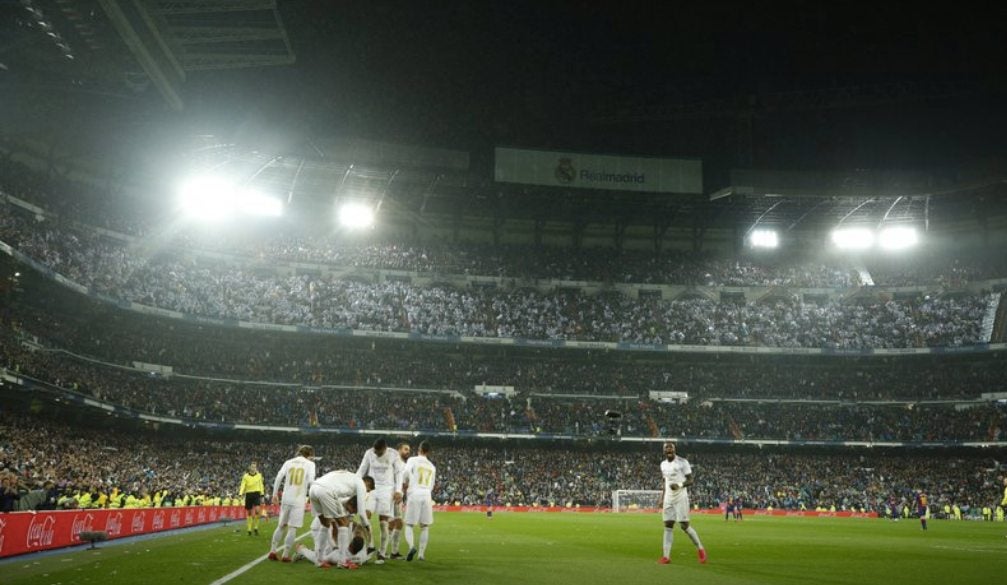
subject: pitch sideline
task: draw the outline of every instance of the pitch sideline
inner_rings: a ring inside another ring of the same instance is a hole
[[[259,557],[230,573],[210,583],[210,585],[223,585],[228,582],[241,575],[268,558],[268,553]],[[311,534],[311,531],[307,531],[295,538],[295,542],[298,541]]]

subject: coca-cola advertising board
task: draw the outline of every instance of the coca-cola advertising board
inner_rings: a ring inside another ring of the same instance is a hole
[[[96,531],[105,531],[109,540],[114,539],[215,522],[224,518],[243,519],[244,511],[241,506],[212,507],[55,511],[35,512],[19,512],[0,515],[0,558],[39,551],[83,544],[80,538],[81,533]]]

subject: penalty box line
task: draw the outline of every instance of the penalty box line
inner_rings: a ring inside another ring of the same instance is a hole
[[[210,585],[223,585],[243,574],[268,558],[268,553],[259,557],[230,573],[210,583]],[[301,540],[312,533],[308,531],[295,538],[295,542]]]

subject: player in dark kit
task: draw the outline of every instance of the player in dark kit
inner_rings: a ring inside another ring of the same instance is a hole
[[[922,530],[927,531],[928,497],[921,491],[917,491],[914,500],[914,505],[918,518],[920,519]]]

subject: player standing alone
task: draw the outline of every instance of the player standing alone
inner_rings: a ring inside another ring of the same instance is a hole
[[[436,468],[429,460],[430,447],[427,441],[422,441],[419,446],[419,454],[409,459],[405,466],[402,477],[403,485],[408,485],[408,496],[405,515],[405,539],[410,549],[407,556],[407,561],[411,561],[418,557],[419,561],[425,560],[425,551],[428,543],[429,533],[429,527],[433,522],[432,491],[436,478]],[[418,547],[414,546],[414,525],[420,523],[420,533]],[[405,491],[400,485],[400,492]]]
[[[662,496],[663,504],[663,518],[664,524],[663,555],[659,560],[659,564],[669,564],[674,535],[673,529],[676,522],[680,524],[682,529],[688,536],[697,548],[699,563],[707,563],[707,554],[696,532],[689,524],[689,501],[687,488],[693,484],[692,472],[690,464],[686,459],[676,456],[676,444],[669,441],[664,444],[665,461],[660,464],[663,480]]]
[[[273,533],[270,552],[268,556],[270,560],[278,560],[277,552],[280,548],[281,540],[284,540],[282,562],[290,562],[294,551],[294,546],[297,529],[302,528],[309,486],[315,481],[316,467],[313,459],[314,453],[312,446],[302,445],[297,452],[297,456],[285,462],[274,481],[272,501],[274,505],[281,503],[279,498],[281,483],[282,487],[282,503],[276,529]]]
[[[921,491],[917,491],[915,495],[914,502],[917,516],[920,519],[922,530],[926,532],[927,528],[928,499],[925,493]]]
[[[262,474],[257,469],[257,464],[253,461],[249,467],[247,473],[243,475],[239,489],[239,496],[245,496],[246,527],[249,536],[254,532],[257,537],[258,534],[259,518],[259,510],[264,492],[264,482]]]

